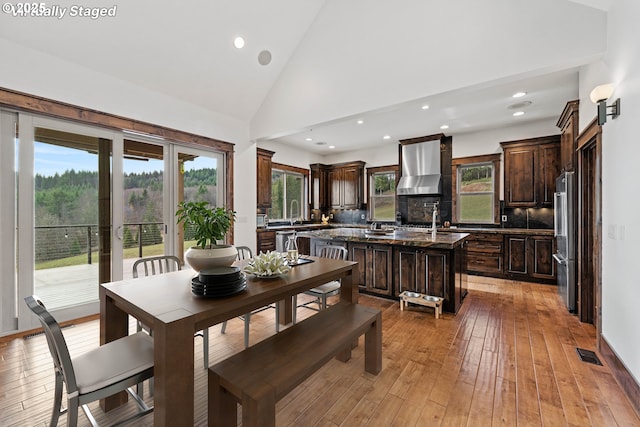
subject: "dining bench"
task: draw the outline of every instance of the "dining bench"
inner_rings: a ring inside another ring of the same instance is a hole
[[[275,404],[283,397],[315,372],[333,357],[344,362],[350,360],[352,347],[361,335],[365,334],[364,363],[366,372],[377,375],[382,369],[382,320],[380,310],[346,302],[340,302],[210,367],[208,371],[208,426],[237,426],[237,402],[242,405],[242,427],[261,426],[275,426]]]

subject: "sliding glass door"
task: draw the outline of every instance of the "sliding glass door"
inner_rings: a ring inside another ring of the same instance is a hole
[[[18,200],[18,282],[21,296],[33,290],[54,312],[67,313],[69,317],[95,313],[98,301],[98,284],[112,280],[112,260],[115,255],[112,238],[113,222],[119,219],[112,214],[112,196],[120,193],[112,184],[113,168],[113,153],[122,138],[110,131],[29,116],[21,117],[18,158],[19,195]]]
[[[183,146],[147,135],[137,135],[10,111],[0,111],[0,174],[2,178],[0,209],[0,238],[4,243],[0,249],[1,274],[0,293],[0,336],[39,326],[23,303],[24,296],[37,294],[60,321],[91,315],[99,312],[99,284],[131,277],[132,265],[138,258],[164,254],[182,256],[191,239],[175,222],[175,212],[181,200],[206,200],[214,206],[225,206],[225,156],[218,152]]]
[[[214,207],[225,206],[225,169],[224,158],[223,154],[192,148],[175,146],[173,152],[175,174],[172,206],[176,207],[180,201],[207,201]],[[176,227],[176,238],[175,247],[176,255],[183,259],[184,250],[195,244],[195,240],[188,229],[184,230],[180,227]]]

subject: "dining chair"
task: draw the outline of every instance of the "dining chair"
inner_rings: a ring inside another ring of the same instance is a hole
[[[334,280],[304,292],[304,294],[309,295],[314,297],[314,299],[299,305],[297,305],[297,296],[294,297],[294,307],[303,307],[318,311],[323,310],[327,308],[327,298],[331,296],[339,294],[341,285],[340,281]],[[322,258],[339,259],[346,260],[348,253],[347,248],[339,246],[328,245],[322,247],[317,255]],[[312,304],[318,304],[318,309],[308,306]],[[294,311],[293,322],[296,323],[296,311]]]
[[[146,333],[140,332],[113,341],[72,358],[59,325],[37,296],[33,295],[24,299],[28,307],[38,318],[44,330],[49,349],[53,360],[55,372],[55,382],[53,410],[49,426],[57,426],[60,415],[67,413],[67,426],[75,427],[78,423],[78,410],[80,406],[93,427],[98,425],[87,404],[122,391],[127,391],[138,405],[139,411],[122,421],[117,425],[147,415],[153,411],[131,387],[153,377],[154,371],[154,348],[153,339]],[[67,408],[61,411],[63,388],[66,384]]]
[[[255,314],[270,308],[275,308],[276,312],[276,321],[275,323],[276,333],[279,332],[279,304],[277,301],[274,305],[270,305],[253,311],[249,313],[239,316],[244,322],[244,346],[246,349],[249,345],[250,320],[252,314]],[[238,252],[237,259],[240,260],[250,259],[253,258],[252,252],[250,248],[246,246],[236,246],[237,252]],[[227,321],[224,321],[222,325],[221,332],[223,334],[226,332]]]
[[[136,260],[133,265],[132,273],[134,278],[159,274],[181,270],[181,264],[180,259],[175,256],[169,255],[163,255],[159,256],[147,257]],[[209,339],[208,328],[204,328],[201,332],[196,333],[194,336],[201,336],[203,339],[203,364],[205,369],[208,369],[209,361]],[[150,328],[137,321],[137,331],[145,330],[151,334]]]

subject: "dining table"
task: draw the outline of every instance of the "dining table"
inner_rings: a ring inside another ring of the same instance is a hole
[[[101,284],[99,289],[100,307],[100,345],[106,344],[129,334],[129,314],[152,328],[154,341],[154,426],[192,426],[194,422],[194,333],[206,328],[279,301],[286,314],[279,319],[285,323],[291,321],[293,306],[291,297],[333,280],[341,280],[340,299],[349,303],[358,304],[358,266],[356,262],[313,257],[306,257],[313,262],[293,266],[288,273],[267,279],[247,274],[247,285],[245,289],[231,296],[212,298],[192,294],[191,280],[198,274],[192,270],[183,270],[142,278],[122,280]],[[123,392],[100,401],[103,411],[109,411],[127,402],[127,393]]]

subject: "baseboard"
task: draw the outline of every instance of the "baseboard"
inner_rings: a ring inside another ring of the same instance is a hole
[[[614,376],[628,397],[631,404],[637,414],[640,418],[640,386],[614,351],[603,336],[600,334],[599,347],[599,351],[609,366]]]

